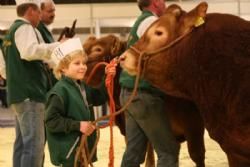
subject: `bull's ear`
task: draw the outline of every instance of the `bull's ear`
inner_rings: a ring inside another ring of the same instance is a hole
[[[201,3],[197,5],[194,9],[187,13],[187,15],[185,19],[188,19],[189,24],[193,25],[197,25],[200,19],[205,19],[206,14],[208,6],[209,5],[205,2],[201,2]]]
[[[164,13],[171,13],[175,15],[175,17],[179,17],[180,16],[182,11],[181,7],[175,4],[171,4],[173,5],[168,6],[165,11]]]
[[[207,10],[208,6],[207,2],[202,2],[195,8],[197,8],[197,12],[199,17],[203,17],[203,19],[206,15]]]
[[[93,45],[96,41],[96,37],[94,36],[89,36],[85,41],[83,45],[83,47],[86,53],[89,54],[90,52],[90,50]]]
[[[111,48],[111,55],[115,55],[114,56],[119,54],[120,53],[122,48],[122,44],[119,38],[115,36],[114,35],[113,40],[112,44],[113,44]]]
[[[186,14],[183,19],[181,27],[183,27],[180,30],[180,34],[182,34],[188,32],[191,28],[200,26],[201,25],[204,23],[205,23],[205,18],[208,6],[209,5],[205,2],[201,2],[201,3],[197,5],[194,9],[187,13]]]

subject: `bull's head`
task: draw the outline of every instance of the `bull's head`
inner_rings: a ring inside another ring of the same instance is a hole
[[[144,60],[149,63],[142,63],[141,69],[140,71],[144,71],[143,76],[153,84],[158,86],[159,83],[155,83],[158,81],[163,82],[169,82],[164,86],[167,86],[167,89],[172,91],[174,89],[172,84],[171,75],[172,71],[171,70],[173,61],[170,55],[168,55],[168,46],[172,44],[183,36],[187,35],[192,29],[200,24],[204,21],[206,14],[207,8],[208,6],[206,2],[202,2],[189,12],[186,12],[177,5],[173,4],[168,7],[163,15],[149,27],[142,37],[138,40],[136,44],[130,48],[120,56],[120,63],[123,69],[127,71],[130,75],[137,75],[139,72],[137,67],[139,62],[139,58],[141,54],[145,55],[146,60],[142,57],[142,61]],[[162,73],[163,68],[167,74],[163,73],[165,78],[160,78]],[[160,49],[160,51],[153,54],[150,54]],[[161,50],[161,48],[167,48],[162,50]],[[163,89],[166,90],[166,88]]]
[[[202,2],[195,8],[189,12],[183,11],[178,5],[174,4],[169,6],[166,10],[164,14],[156,21],[152,24],[144,34],[133,47],[138,51],[147,53],[148,52],[152,52],[166,46],[179,37],[189,32],[192,28],[196,26],[200,20],[205,18],[206,12],[208,6],[206,2]],[[137,75],[137,66],[138,62],[139,54],[132,49],[128,49],[121,57],[121,65],[129,74],[133,75]]]
[[[88,68],[85,79],[86,77],[87,79],[89,75],[92,70],[96,64],[100,62],[104,62],[108,63],[114,58],[124,52],[126,48],[126,42],[120,40],[117,36],[113,35],[108,35],[100,38],[97,38],[93,36],[91,36],[84,42],[83,47],[88,57],[88,61],[87,64]],[[101,82],[102,79],[104,75],[104,66],[97,70],[97,72],[91,80],[89,84],[93,86],[98,86]]]
[[[83,46],[86,53],[87,53],[88,57],[88,62],[98,62],[103,61],[108,62],[114,58],[115,57],[120,55],[125,49],[126,44],[117,37],[113,35],[108,35],[97,39],[96,37],[92,36],[89,37],[85,42]]]

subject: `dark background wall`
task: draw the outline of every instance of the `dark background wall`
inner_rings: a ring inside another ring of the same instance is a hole
[[[57,4],[67,4],[82,3],[114,3],[129,2],[127,3],[131,2],[135,2],[138,0],[55,0],[53,1]],[[0,0],[0,5],[15,5],[15,0]],[[167,1],[180,1],[178,0],[164,0]]]
[[[53,1],[57,4],[66,4],[81,3],[111,3],[111,2],[113,3],[118,2],[116,3],[123,2],[136,2],[136,0],[55,0]],[[0,4],[3,5],[13,5],[15,4],[15,0],[0,0]]]

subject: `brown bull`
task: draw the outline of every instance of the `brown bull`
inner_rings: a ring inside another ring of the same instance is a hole
[[[197,109],[194,104],[189,101],[184,99],[167,96],[166,99],[166,111],[170,120],[172,128],[178,142],[182,142],[187,141],[189,153],[193,161],[196,163],[197,167],[204,167],[205,150],[203,137],[204,133],[204,126],[203,121]],[[108,61],[116,56],[121,54],[126,48],[126,43],[122,42],[116,37],[112,35],[109,35],[98,39],[91,37],[85,41],[84,48],[87,54],[89,59],[88,66],[88,74],[94,65],[101,61]],[[98,75],[96,75],[92,83],[94,85],[100,83],[103,77],[104,69],[98,71]],[[116,78],[115,90],[117,93],[115,96],[116,103],[119,104],[119,86],[118,82],[119,74]],[[125,125],[124,119],[120,119],[124,121],[118,125],[120,128],[121,132],[124,132]],[[122,114],[121,117],[125,117]]]
[[[136,67],[139,61],[139,55],[142,56],[142,74],[144,78],[160,89],[169,94],[178,97],[182,97],[194,101],[200,111],[208,131],[211,138],[218,142],[226,154],[229,162],[230,167],[250,167],[250,56],[250,22],[233,15],[215,13],[205,14],[208,6],[207,3],[203,2],[189,12],[185,12],[178,5],[172,5],[167,8],[165,14],[148,29],[140,40],[130,49],[121,56],[121,65],[131,74],[137,74],[139,70]]]
[[[112,36],[109,36],[103,37],[97,40],[94,36],[89,37],[85,42],[83,45],[83,47],[85,51],[88,56],[88,60],[87,65],[88,68],[85,76],[85,80],[88,80],[90,74],[94,68],[98,63],[103,62],[109,63],[113,58],[121,54],[126,48],[126,43],[121,41],[117,37],[110,35]],[[96,87],[100,86],[101,83],[104,78],[105,70],[105,66],[99,66],[97,70],[89,81],[89,85]],[[118,110],[121,108],[120,105],[119,97],[120,93],[119,78],[115,76],[114,84],[115,86],[113,91],[115,103],[116,105],[116,110]],[[115,123],[119,128],[120,131],[123,136],[125,136],[125,118],[123,113],[116,116]],[[121,68],[117,66],[117,76],[119,75]]]

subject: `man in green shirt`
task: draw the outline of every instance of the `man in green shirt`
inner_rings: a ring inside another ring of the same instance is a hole
[[[39,23],[37,28],[41,34],[43,39],[45,43],[50,43],[55,42],[55,41],[51,32],[48,27],[50,25],[54,22],[55,14],[55,5],[53,1],[54,0],[42,0],[41,3],[41,19],[40,23]],[[48,65],[46,69],[47,71],[48,76],[48,81],[47,86],[48,90],[52,88],[53,86],[57,81],[53,74],[52,69],[48,68],[50,67]]]
[[[166,118],[167,117],[164,111],[164,99],[163,101],[164,94],[150,84],[146,81],[141,79],[138,88],[136,96],[127,109],[126,113],[126,128],[127,146],[122,161],[121,167],[139,167],[140,163],[144,162],[147,144],[147,142],[150,142],[154,148],[158,157],[157,167],[178,167],[178,156],[180,147],[173,135],[169,123]],[[165,9],[165,4],[164,0],[138,0],[138,6],[142,12],[140,16],[138,17],[131,30],[128,42],[128,47],[134,44],[143,34],[150,25],[162,15]],[[135,77],[130,75],[123,70],[120,77],[121,91],[120,99],[122,104],[125,104],[129,97],[131,96],[135,81]]]
[[[44,62],[49,62],[51,58],[51,54],[55,47],[56,47],[61,43],[57,42],[48,44],[44,43],[42,36],[36,28],[40,20],[40,0],[16,0],[16,10],[18,17],[11,26],[8,32],[4,38],[3,49],[6,62],[7,92],[8,103],[15,113],[16,119],[16,128],[15,126],[16,136],[13,151],[13,167],[41,167],[43,163],[44,143],[45,139],[44,128],[44,121],[45,97],[47,90],[47,76],[44,64]]]
[[[41,5],[41,20],[37,28],[40,32],[43,38],[46,43],[51,43],[55,41],[48,27],[50,25],[54,22],[55,14],[55,5],[53,1],[54,0],[42,0]]]

